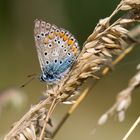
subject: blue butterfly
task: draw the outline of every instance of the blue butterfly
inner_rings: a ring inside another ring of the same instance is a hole
[[[41,72],[40,79],[48,84],[56,84],[62,79],[63,79],[65,75],[69,72],[72,66],[76,60],[80,52],[79,46],[77,41],[72,34],[68,31],[62,28],[58,28],[56,25],[52,25],[41,20],[36,20],[35,22],[35,26],[34,31],[35,41],[38,57],[42,73]]]

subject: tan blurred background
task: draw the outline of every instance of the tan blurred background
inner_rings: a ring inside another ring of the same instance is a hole
[[[42,92],[45,90],[45,85],[37,80],[35,80],[20,91],[16,92],[23,92],[18,94],[22,94],[23,100],[10,93],[12,91],[4,92],[8,89],[12,89],[17,90],[18,85],[19,86],[27,80],[26,75],[34,73],[38,73],[40,70],[35,47],[33,34],[34,22],[36,18],[45,20],[51,23],[55,23],[57,26],[62,27],[72,32],[79,41],[80,47],[84,41],[93,30],[99,19],[106,17],[110,14],[119,2],[119,0],[109,0],[105,1],[101,0],[31,0],[27,1],[19,0],[0,0],[0,80],[0,95],[10,95],[7,97],[15,97],[16,102],[20,101],[20,107],[18,103],[14,108],[12,103],[6,106],[0,104],[0,136],[3,136],[10,128],[13,123],[19,119],[28,110],[31,105],[36,103],[40,100]],[[90,134],[99,117],[103,113],[114,103],[117,93],[121,90],[126,87],[129,78],[131,78],[136,72],[135,66],[139,63],[140,46],[137,46],[134,51],[130,54],[115,68],[113,72],[101,79],[81,105],[79,107],[66,122],[54,139],[59,140],[121,140],[122,138],[136,119],[140,114],[140,88],[135,91],[132,103],[126,114],[126,118],[124,122],[120,123],[114,118],[112,118],[104,125],[100,127],[94,135]],[[58,123],[61,118],[70,106],[68,105],[60,105],[54,115],[54,122]],[[140,140],[140,124],[129,138],[128,140]],[[94,80],[89,79],[86,84],[92,84]]]

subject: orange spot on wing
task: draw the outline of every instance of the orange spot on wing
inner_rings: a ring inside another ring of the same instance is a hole
[[[53,39],[54,35],[55,34],[51,33],[48,35],[49,39]]]
[[[74,41],[70,39],[68,41],[68,45],[71,45]]]
[[[64,32],[61,32],[59,33],[61,38],[62,37],[64,36]]]
[[[68,36],[66,35],[65,36],[64,34],[63,39],[65,42],[68,38]]]
[[[58,35],[60,33],[56,31],[55,34],[56,35]]]
[[[47,44],[49,39],[48,38],[47,36],[44,40],[44,44]]]
[[[76,46],[72,46],[72,50],[75,54],[77,51],[77,50]]]

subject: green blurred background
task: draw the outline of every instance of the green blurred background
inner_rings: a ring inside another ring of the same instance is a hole
[[[23,83],[27,80],[26,75],[34,73],[38,73],[40,69],[36,52],[33,35],[34,21],[36,18],[44,20],[48,22],[53,23],[60,27],[62,27],[72,32],[79,41],[80,47],[93,30],[99,19],[109,16],[120,0],[109,0],[105,1],[101,0],[31,0],[27,1],[19,0],[0,0],[0,80],[0,88],[1,90],[20,86]],[[111,140],[121,140],[132,124],[140,114],[140,89],[137,89],[133,95],[133,101],[126,114],[126,118],[124,122],[120,123],[113,118],[112,118],[104,125],[100,127],[94,135],[90,134],[101,114],[105,112],[114,102],[118,92],[127,86],[128,81],[136,72],[135,68],[139,61],[140,48],[139,46],[130,54],[115,68],[113,72],[101,79],[88,96],[79,107],[66,122],[54,139],[57,140],[104,140],[104,139]],[[2,109],[0,119],[0,136],[3,136],[10,128],[13,123],[19,119],[28,110],[31,105],[36,103],[40,100],[42,92],[45,90],[45,85],[37,80],[35,80],[24,88],[22,90],[26,96],[27,100],[23,103],[22,108],[17,109],[11,107],[11,105]],[[70,106],[60,105],[57,110],[54,116],[54,122],[57,124]],[[129,138],[129,140],[140,140],[140,124]],[[89,79],[86,84],[93,84],[93,79]]]

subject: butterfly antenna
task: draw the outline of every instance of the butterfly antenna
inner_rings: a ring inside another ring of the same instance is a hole
[[[37,74],[31,74],[26,76],[28,77],[26,78],[31,78],[19,87],[22,88],[29,84],[31,82],[36,78]]]
[[[38,76],[36,75],[38,74],[35,73],[27,75],[27,79],[28,78],[35,76]]]

